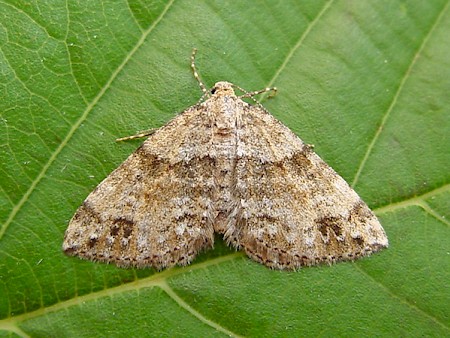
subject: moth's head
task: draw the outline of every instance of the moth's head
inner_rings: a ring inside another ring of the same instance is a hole
[[[235,96],[233,86],[231,83],[223,81],[219,82],[217,82],[211,90],[211,94],[217,96]]]

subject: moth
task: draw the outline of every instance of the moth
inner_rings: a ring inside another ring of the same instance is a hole
[[[258,103],[252,105],[242,100],[272,89],[235,95],[235,89],[243,90],[228,82],[217,82],[209,92],[200,79],[196,70],[194,49],[191,66],[204,94],[199,103],[187,109],[149,136],[147,140],[90,193],[71,219],[64,238],[63,249],[66,254],[95,261],[113,263],[120,267],[153,267],[157,269],[188,264],[203,250],[213,247],[215,232],[221,234],[228,244],[245,252],[252,259],[274,269],[297,269],[301,267],[344,260],[353,260],[388,247],[388,240],[385,232],[375,215],[351,187],[306,144]]]

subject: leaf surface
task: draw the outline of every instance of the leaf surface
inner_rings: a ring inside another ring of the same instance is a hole
[[[0,2],[0,328],[1,336],[145,336],[450,336],[449,296],[450,138],[450,6],[448,1],[407,2],[395,1],[229,1],[86,1],[74,2],[4,0]],[[377,214],[388,234],[391,248],[357,262],[307,268],[294,272],[271,271],[228,248],[218,236],[214,250],[203,253],[190,266],[162,271],[128,270],[67,257],[60,250],[67,223],[87,194],[137,147],[141,140],[115,144],[114,139],[165,124],[172,117],[198,101],[201,93],[189,69],[191,48],[198,48],[197,66],[207,86],[226,79],[250,91],[277,85],[278,94],[274,99],[261,98],[264,106],[308,143],[315,145],[315,151],[346,179]]]

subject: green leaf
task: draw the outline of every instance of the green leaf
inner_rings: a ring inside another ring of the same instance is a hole
[[[0,115],[0,335],[9,336],[199,336],[450,336],[449,292],[450,142],[450,6],[448,1],[149,1],[42,1],[6,0],[0,2]],[[172,116],[197,102],[201,93],[188,67],[193,46],[198,48],[197,66],[207,85],[224,79],[251,91],[276,85],[279,93],[273,100],[261,99],[268,110],[294,131],[353,186],[378,215],[389,236],[390,249],[352,263],[306,268],[296,272],[273,271],[230,249],[217,237],[215,249],[200,255],[190,266],[162,271],[126,270],[65,256],[60,249],[68,221],[89,192],[131,153],[141,141],[116,144],[114,139],[165,124]]]

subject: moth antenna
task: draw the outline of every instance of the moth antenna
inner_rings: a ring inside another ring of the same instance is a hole
[[[194,47],[192,52],[191,59],[191,68],[193,72],[194,77],[197,81],[201,89],[204,94],[203,96],[208,95],[208,91],[206,87],[202,81],[197,71],[195,63],[195,59],[197,51],[196,47],[195,49]]]

